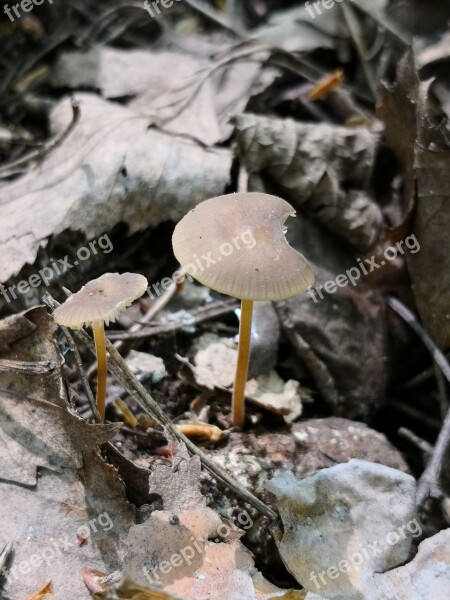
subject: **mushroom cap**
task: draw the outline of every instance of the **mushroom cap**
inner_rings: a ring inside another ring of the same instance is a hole
[[[185,272],[194,277],[202,284],[222,293],[241,299],[254,300],[281,300],[303,293],[314,284],[314,275],[306,259],[289,245],[284,235],[286,230],[283,226],[288,216],[295,216],[295,211],[291,205],[282,199],[271,195],[253,192],[229,194],[204,201],[186,215],[176,226],[172,240],[174,253]]]
[[[75,329],[98,322],[104,321],[107,325],[115,320],[119,313],[145,292],[148,286],[147,278],[139,274],[129,273],[120,274],[116,273],[107,273],[89,282],[76,293],[72,295],[60,306],[53,313],[54,319],[58,324]]]

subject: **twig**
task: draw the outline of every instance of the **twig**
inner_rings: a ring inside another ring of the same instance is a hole
[[[448,396],[447,391],[447,384],[442,372],[436,363],[434,363],[434,369],[437,386],[438,390],[440,410],[442,419],[444,420],[449,408]]]
[[[389,400],[389,405],[413,419],[431,428],[439,430],[441,426],[441,423],[438,419],[434,418],[411,406],[397,401]]]
[[[431,337],[420,324],[412,312],[396,298],[390,297],[387,300],[388,305],[407,322],[421,339],[432,355],[433,358],[441,370],[446,379],[450,384],[450,366],[444,354]]]
[[[437,440],[431,457],[418,483],[416,503],[420,509],[429,497],[442,502],[445,497],[440,487],[440,480],[444,461],[447,455],[450,444],[450,409],[446,416]],[[432,354],[435,362],[442,371],[445,378],[450,382],[450,366],[443,353],[417,320],[412,312],[397,299],[390,297],[387,301],[390,307],[398,313],[412,328],[415,331]]]
[[[436,372],[434,365],[415,376],[411,379],[398,387],[398,389],[403,391],[406,390],[411,389],[428,381],[435,376]],[[446,356],[447,360],[450,360],[450,354],[447,353]]]
[[[148,338],[154,336],[173,333],[183,329],[187,326],[193,326],[198,325],[204,322],[227,314],[240,307],[236,300],[221,302],[215,302],[212,304],[198,309],[196,314],[193,314],[192,318],[188,321],[183,321],[172,324],[171,323],[158,325],[150,327],[146,330],[133,332],[107,332],[107,336],[109,340],[135,340]]]
[[[426,455],[431,455],[433,450],[433,446],[418,436],[412,431],[404,427],[403,427],[398,430],[398,435],[406,439],[412,443],[418,448]]]
[[[67,341],[67,343],[74,356],[78,371],[84,386],[86,393],[90,408],[94,417],[97,422],[101,422],[100,415],[98,411],[95,399],[88,381],[88,378],[83,367],[81,356],[70,332],[65,326],[61,326],[61,328]]]
[[[213,475],[219,479],[237,495],[272,521],[278,520],[277,514],[232,478],[211,459],[206,456],[184,435],[175,427],[157,403],[137,379],[112,343],[107,340],[107,348],[109,355],[108,368],[112,375],[137,403],[142,409],[180,441],[184,443],[191,454],[199,456],[202,463]],[[95,355],[95,346],[89,335],[82,329],[76,332],[74,337],[82,343]],[[47,303],[54,308],[59,304],[47,294]]]
[[[377,14],[373,11],[367,8],[367,6],[356,2],[353,5],[357,11],[361,12],[365,16],[371,18],[393,38],[405,47],[409,47],[412,39],[405,34],[387,17],[385,15]]]
[[[10,557],[13,550],[13,542],[9,541],[2,549],[0,553],[0,578],[1,580],[2,576],[6,571],[5,567],[8,562]]]
[[[348,31],[354,43],[357,52],[370,90],[375,101],[377,97],[377,87],[375,81],[375,76],[366,56],[367,52],[360,30],[360,28],[354,13],[352,6],[348,5],[345,2],[339,5],[345,21]]]
[[[177,283],[173,281],[163,295],[158,298],[150,307],[144,316],[128,330],[128,333],[135,333],[142,330],[143,326],[144,325],[151,322],[158,314],[161,310],[167,306],[176,293],[178,288]],[[122,350],[126,343],[124,340],[114,342],[114,345],[118,351]]]
[[[55,365],[50,361],[37,361],[31,362],[11,360],[1,359],[0,362],[0,372],[7,372],[28,375],[42,375],[50,373],[55,369]]]

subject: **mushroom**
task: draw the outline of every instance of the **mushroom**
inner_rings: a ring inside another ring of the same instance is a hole
[[[97,406],[101,419],[104,420],[105,414],[106,385],[107,371],[106,344],[104,326],[115,320],[118,314],[144,293],[148,286],[147,279],[142,275],[131,273],[107,273],[89,282],[78,292],[72,295],[60,306],[54,312],[54,320],[59,324],[74,329],[79,329],[86,325],[92,325],[98,364],[97,375]]]
[[[174,253],[185,272],[213,290],[241,299],[241,314],[238,350],[238,359],[232,399],[233,425],[242,427],[244,420],[245,386],[248,372],[253,302],[260,300],[282,300],[305,292],[314,282],[314,276],[306,259],[289,245],[284,235],[286,231],[284,224],[289,216],[295,216],[295,211],[291,205],[282,199],[271,195],[254,192],[225,195],[204,201],[186,215],[176,226],[172,240]]]

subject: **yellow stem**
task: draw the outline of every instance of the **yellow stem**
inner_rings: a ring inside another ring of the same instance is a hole
[[[242,427],[244,423],[245,413],[245,387],[247,379],[250,352],[251,332],[253,305],[253,300],[241,300],[241,316],[239,334],[238,357],[232,401],[232,408],[233,426]]]
[[[101,420],[104,421],[105,417],[106,384],[107,382],[107,364],[106,345],[104,327],[104,321],[98,321],[93,324],[93,329],[97,358],[97,395],[96,397],[97,407]]]

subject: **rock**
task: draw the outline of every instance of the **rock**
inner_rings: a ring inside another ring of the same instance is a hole
[[[415,492],[416,486],[414,478],[398,470],[365,461],[353,459],[347,463],[322,470],[310,477],[300,481],[288,470],[266,483],[266,488],[277,496],[279,510],[284,526],[284,533],[278,543],[280,554],[288,569],[305,588],[313,592],[319,592],[327,598],[339,600],[367,600],[364,592],[375,572],[379,573],[393,568],[406,561],[410,554],[412,538],[422,532],[415,515]]]

